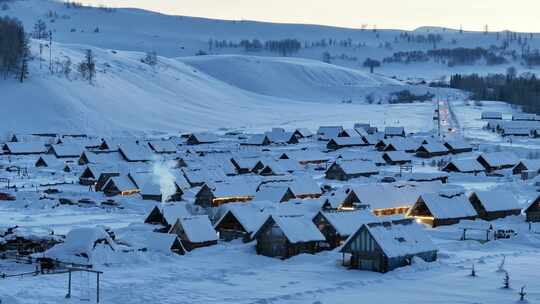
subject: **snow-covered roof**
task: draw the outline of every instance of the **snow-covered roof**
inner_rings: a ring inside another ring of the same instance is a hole
[[[162,207],[161,212],[167,223],[171,225],[175,223],[177,219],[191,216],[190,212],[187,210],[186,205],[185,203],[177,202],[179,203],[171,204],[167,204]]]
[[[89,163],[94,164],[113,164],[122,161],[122,157],[119,152],[97,153],[92,152],[88,151],[84,151],[81,155],[84,154]]]
[[[387,135],[393,136],[394,135],[403,135],[405,131],[404,132],[404,127],[398,127],[387,126],[384,130],[384,134]]]
[[[85,149],[85,147],[79,144],[71,143],[66,143],[62,144],[52,145],[50,149],[57,157],[76,157],[80,156]]]
[[[172,153],[176,152],[177,148],[177,145],[175,141],[169,140],[154,140],[148,142],[149,147],[155,151],[157,153]]]
[[[485,171],[485,169],[476,159],[472,158],[464,158],[462,159],[455,159],[450,162],[446,165],[446,167],[450,166],[452,164],[461,172],[474,172],[479,171],[477,172]]]
[[[215,143],[219,141],[219,139],[215,134],[211,133],[201,132],[203,133],[193,133],[192,136],[200,143]]]
[[[461,218],[466,217],[477,216],[477,213],[465,195],[457,195],[452,197],[448,197],[441,195],[438,193],[429,193],[425,194],[422,194],[418,200],[424,202],[430,211],[434,218],[442,219],[446,219]]]
[[[233,182],[221,183],[215,183],[214,186],[213,193],[215,197],[225,197],[248,196],[255,196],[257,186],[253,183],[237,181]]]
[[[451,139],[453,140],[448,140],[444,143],[447,145],[452,149],[457,150],[468,149],[472,149],[472,145],[467,142],[463,140],[457,139]]]
[[[431,182],[412,182],[385,184],[381,183],[375,184],[365,184],[352,186],[351,189],[356,195],[362,204],[367,204],[373,209],[382,209],[409,206],[413,205],[421,194],[437,192],[445,188],[445,185],[438,181],[433,181]]]
[[[88,262],[92,260],[92,253],[97,242],[101,240],[103,241],[114,250],[115,245],[107,232],[103,228],[97,227],[92,228],[88,227],[86,228],[77,228],[73,229],[67,234],[64,242],[55,246],[44,253],[45,256],[69,262],[77,262],[79,261]],[[88,260],[80,258],[84,253],[88,258]]]
[[[536,172],[540,171],[540,160],[538,159],[524,159],[520,161],[515,165],[517,166],[521,164],[526,168],[526,170],[532,171],[536,171]]]
[[[287,143],[292,140],[294,136],[294,132],[289,132],[277,131],[276,130],[269,132],[265,132],[265,134],[269,139],[272,143],[279,143],[284,144],[282,143]]]
[[[338,137],[339,134],[343,131],[343,127],[341,126],[320,126],[317,132],[317,134],[324,137],[329,139],[332,138]]]
[[[5,148],[12,154],[37,154],[46,152],[46,148],[43,142],[9,142],[5,143]]]
[[[250,145],[263,145],[271,142],[267,135],[263,134],[255,134],[251,136],[245,141],[245,144]]]
[[[226,216],[228,213],[232,213],[232,214],[239,222],[246,231],[246,232],[251,233],[260,227],[264,221],[267,217],[267,215],[258,210],[249,204],[236,205],[232,204],[225,204],[227,209],[223,215],[216,223],[213,227],[217,227]]]
[[[411,161],[412,159],[412,157],[407,153],[403,151],[388,151],[383,154],[385,155],[392,161],[400,161],[398,162],[405,161]]]
[[[445,145],[439,142],[430,142],[426,144],[422,144],[421,147],[427,151],[429,153],[446,153],[448,152],[448,148],[444,146]]]
[[[330,143],[329,144],[332,142],[339,146],[361,146],[366,145],[365,141],[359,136],[353,136],[351,137],[337,137],[330,139]]]
[[[424,252],[436,251],[437,249],[433,242],[426,232],[417,224],[413,222],[405,222],[401,223],[393,222],[387,222],[383,223],[379,223],[367,224],[366,226],[369,232],[386,256],[390,258],[411,255]]]
[[[489,111],[485,111],[481,113],[481,118],[484,119],[502,119],[502,114],[501,112]]]
[[[486,191],[476,191],[470,195],[475,195],[480,201],[483,206],[487,212],[499,211],[514,210],[521,209],[521,208],[518,202],[511,192],[502,190],[490,190]]]
[[[325,237],[321,233],[309,217],[303,216],[281,216],[271,215],[270,217],[283,232],[285,236],[286,236],[290,243],[297,243],[315,241],[324,241]]]
[[[482,157],[490,166],[495,167],[503,166],[508,165],[513,165],[518,164],[519,160],[516,156],[516,155],[510,152],[503,151],[501,152],[491,152],[483,153],[478,157]]]
[[[120,191],[125,191],[129,190],[136,189],[136,187],[133,183],[127,176],[122,175],[120,176],[116,176],[110,177],[108,183],[107,181],[107,185],[112,182],[113,182]]]
[[[149,251],[159,252],[164,253],[170,253],[171,249],[175,242],[177,240],[184,250],[181,242],[176,234],[161,233],[150,231],[132,231],[132,232],[124,234],[121,239],[123,243],[125,243],[131,247],[137,249],[145,249]]]
[[[385,145],[386,143],[385,151],[389,149],[391,145],[395,150],[402,151],[415,151],[420,145],[420,144],[416,139],[412,138],[406,138],[397,137],[385,140],[384,141]]]
[[[318,194],[322,194],[322,190],[315,180],[310,176],[305,175],[296,178],[293,182],[288,185],[292,191],[296,196],[309,195]]]
[[[180,223],[189,241],[195,243],[199,243],[217,240],[217,235],[207,215],[201,215],[197,216],[184,217],[179,218]]]
[[[356,210],[358,211],[346,212],[319,212],[336,230],[341,236],[348,236],[354,233],[364,224],[379,222],[381,219],[373,215],[370,211],[364,210]]]
[[[122,143],[118,145],[119,151],[126,157],[128,161],[149,161],[153,159],[153,154],[151,150],[148,145],[132,143]]]
[[[255,200],[260,201],[264,201],[281,202],[282,199],[287,192],[287,191],[291,191],[288,185],[282,185],[280,184],[279,186],[263,187],[257,192],[256,191]]]
[[[338,164],[343,170],[346,174],[352,174],[371,173],[375,173],[379,172],[378,168],[376,166],[373,162],[369,161],[343,161],[338,163]]]

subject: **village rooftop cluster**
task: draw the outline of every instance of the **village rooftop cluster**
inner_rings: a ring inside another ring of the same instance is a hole
[[[403,125],[381,129],[359,122],[347,129],[341,126],[321,126],[316,132],[306,129],[287,130],[276,128],[260,134],[246,134],[242,132],[194,133],[158,138],[101,138],[78,134],[13,134],[2,145],[1,163],[4,188],[0,196],[4,200],[24,201],[28,204],[50,204],[51,208],[78,206],[82,208],[101,208],[105,212],[119,212],[134,205],[145,206],[144,220],[121,229],[100,226],[75,228],[64,234],[49,230],[5,225],[0,235],[0,251],[4,254],[38,257],[50,268],[72,263],[91,266],[96,250],[127,251],[157,251],[166,253],[191,254],[199,248],[237,239],[252,243],[257,254],[284,259],[301,254],[332,250],[342,253],[343,267],[382,272],[411,264],[416,259],[436,261],[438,249],[425,229],[458,224],[461,239],[468,239],[470,231],[481,231],[480,242],[510,238],[515,232],[488,221],[511,216],[530,222],[540,222],[540,200],[533,200],[524,208],[510,192],[496,189],[471,192],[451,181],[481,176],[496,179],[506,175],[520,181],[532,179],[540,169],[540,161],[520,159],[508,151],[480,152],[475,144],[458,138],[442,139],[431,132],[410,134]],[[489,128],[507,130],[506,125],[527,125],[523,120],[502,121],[496,113],[484,113]]]

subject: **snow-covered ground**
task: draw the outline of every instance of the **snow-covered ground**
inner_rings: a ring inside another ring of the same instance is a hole
[[[432,45],[393,41],[405,31],[391,30],[372,31],[307,25],[274,24],[245,21],[227,21],[165,15],[133,9],[68,9],[62,3],[46,0],[10,1],[8,10],[1,13],[20,18],[29,30],[38,19],[44,19],[53,31],[52,59],[61,61],[70,58],[74,65],[82,60],[85,50],[91,49],[96,57],[98,72],[94,83],[90,84],[73,71],[68,75],[47,72],[49,47],[39,59],[39,40],[32,40],[33,59],[30,63],[30,77],[23,85],[11,79],[0,80],[1,106],[0,144],[14,133],[84,133],[101,137],[122,135],[153,136],[206,130],[222,132],[234,130],[261,132],[275,127],[316,129],[322,125],[342,125],[349,128],[359,121],[382,129],[386,126],[404,126],[407,132],[434,132],[433,114],[438,105],[434,102],[393,105],[385,103],[389,94],[406,89],[416,93],[433,92],[451,115],[443,135],[467,139],[480,148],[466,156],[473,157],[483,151],[508,150],[523,158],[540,147],[539,139],[515,139],[511,142],[483,128],[486,122],[479,119],[482,111],[502,111],[506,119],[517,110],[502,102],[484,102],[480,105],[465,101],[463,92],[408,84],[400,79],[440,79],[454,73],[478,73],[501,72],[518,61],[496,66],[477,65],[452,67],[432,62],[417,64],[385,64],[373,74],[360,65],[366,57],[381,59],[397,51],[432,49]],[[439,249],[439,261],[427,264],[421,262],[384,274],[353,270],[341,266],[341,255],[334,251],[294,257],[285,261],[256,255],[253,243],[246,244],[236,241],[199,249],[182,256],[153,252],[98,252],[97,269],[102,270],[102,303],[284,303],[341,304],[366,301],[385,303],[512,303],[517,302],[519,288],[525,284],[529,303],[540,302],[538,259],[540,252],[540,234],[529,231],[522,215],[494,221],[519,233],[517,237],[485,243],[459,240],[461,231],[455,226],[425,230]],[[19,177],[2,169],[0,177],[13,178],[20,189],[15,202],[1,202],[0,208],[1,225],[53,230],[62,235],[77,227],[107,226],[120,233],[142,223],[154,204],[131,197],[118,199],[123,209],[58,205],[58,197],[46,199],[44,183],[68,182],[56,187],[73,199],[88,198],[99,202],[107,198],[101,193],[90,192],[87,187],[74,184],[83,167],[74,165],[74,172],[64,173],[30,168],[29,177]],[[66,275],[56,275],[0,279],[0,302],[13,304],[78,303],[95,295],[94,277],[76,273],[74,277],[73,299],[66,299]],[[306,48],[290,57],[278,57],[276,53],[243,51],[239,48],[208,49],[208,39],[240,41],[254,38],[262,40],[292,38],[312,42],[323,39],[350,40],[363,45],[352,47],[335,46]],[[537,195],[535,185],[505,173],[503,177],[452,173],[448,183],[463,187],[466,191],[500,189],[513,193],[522,208]],[[445,38],[437,47],[486,47],[500,43],[495,33],[488,34],[429,28],[423,28],[408,34],[440,33]],[[346,183],[325,181],[322,172],[311,170],[311,174],[321,183],[337,186],[378,182],[373,178]],[[413,172],[440,173],[436,165],[415,158]],[[501,289],[504,274],[496,271],[504,255],[512,289]],[[140,61],[149,50],[158,52],[159,62],[154,68]],[[20,272],[26,265],[7,265],[1,262],[0,272]],[[382,173],[392,175],[402,170],[397,165],[381,169]],[[336,57],[330,65],[321,61],[324,50]],[[321,149],[325,144],[317,143],[301,147]],[[536,33],[530,42],[533,47],[540,47]],[[24,166],[33,167],[34,157],[28,157]],[[473,263],[479,276],[469,277]],[[2,158],[2,165],[9,166],[13,160]],[[199,51],[209,52],[208,56],[193,56]],[[341,53],[357,59],[338,59]],[[519,67],[519,72],[535,71]],[[351,154],[366,152],[352,149]],[[371,94],[373,103],[366,100]]]

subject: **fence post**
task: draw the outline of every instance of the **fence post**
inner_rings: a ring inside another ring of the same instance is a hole
[[[97,292],[96,297],[96,303],[99,303],[100,301],[100,274],[101,273],[97,272],[97,285],[96,294]]]
[[[68,292],[65,297],[66,298],[71,298],[71,269],[68,269]]]

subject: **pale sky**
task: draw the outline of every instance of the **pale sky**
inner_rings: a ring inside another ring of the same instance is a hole
[[[464,29],[471,30],[483,30],[485,24],[489,24],[489,29],[495,31],[508,29],[513,31],[534,32],[540,32],[540,0],[454,0],[450,1],[434,0],[271,0],[85,0],[84,3],[101,4],[117,7],[135,7],[162,12],[167,14],[206,17],[211,18],[241,20],[239,19],[292,23],[307,23],[359,28],[364,24],[368,24],[370,28],[375,24],[379,28],[413,29],[422,26],[444,26],[458,29],[462,23]]]

